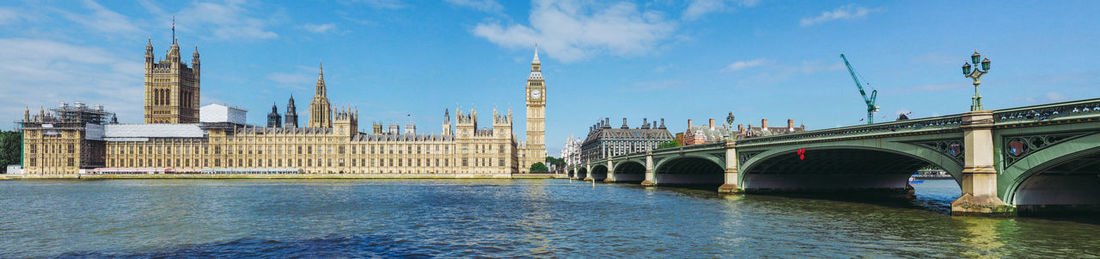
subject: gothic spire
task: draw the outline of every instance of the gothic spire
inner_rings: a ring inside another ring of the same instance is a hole
[[[532,62],[532,64],[540,64],[540,62],[538,54],[538,44],[536,43],[534,56]]]
[[[323,62],[319,67],[319,73],[316,85],[315,86],[316,94],[322,96],[326,96],[326,88],[323,76]]]

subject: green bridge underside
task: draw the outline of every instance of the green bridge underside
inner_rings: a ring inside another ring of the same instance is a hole
[[[776,189],[804,190],[905,188],[909,176],[917,170],[928,165],[939,166],[961,183],[965,148],[961,114],[944,116],[810,131],[791,134],[738,139],[729,143],[715,143],[660,149],[651,152],[653,171],[659,176],[663,174],[722,174],[727,167],[726,149],[729,144],[736,152],[737,185],[748,191]],[[1080,196],[1097,197],[1100,193],[1061,187],[1100,183],[1100,98],[998,110],[993,113],[994,162],[997,172],[998,194],[1002,200],[1015,205],[1054,203],[1097,202]],[[647,154],[637,153],[610,158],[613,174],[644,174]],[[607,159],[571,166],[571,172],[587,172],[588,168],[597,173],[608,174]],[[1045,193],[1047,201],[1033,201],[1038,193]],[[803,157],[797,153],[801,149],[805,150]]]

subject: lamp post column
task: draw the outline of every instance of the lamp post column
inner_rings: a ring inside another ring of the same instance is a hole
[[[962,172],[961,191],[961,196],[950,204],[952,215],[967,215],[972,214],[995,215],[1010,215],[1015,212],[1015,208],[1003,202],[998,196],[997,182],[998,174],[995,163],[993,137],[992,129],[994,125],[993,111],[984,110],[978,90],[980,83],[980,77],[989,72],[990,64],[989,58],[981,59],[981,55],[976,51],[971,56],[971,63],[964,64],[962,68],[965,76],[972,79],[975,90],[972,100],[971,111],[963,115],[961,124],[964,134],[964,168]]]

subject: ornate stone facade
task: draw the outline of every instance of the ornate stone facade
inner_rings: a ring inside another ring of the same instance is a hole
[[[374,124],[373,134],[359,132],[359,111],[350,107],[335,109],[329,104],[326,85],[321,71],[315,86],[316,92],[310,107],[309,127],[298,128],[293,98],[288,102],[285,125],[277,123],[277,107],[273,107],[268,128],[244,125],[244,111],[236,108],[242,114],[218,116],[204,116],[201,122],[181,123],[191,119],[165,119],[155,116],[150,124],[110,124],[105,122],[103,109],[89,111],[93,119],[70,121],[71,112],[59,118],[44,112],[32,119],[28,110],[23,123],[27,158],[24,162],[26,173],[38,175],[73,175],[81,172],[103,174],[261,174],[284,173],[324,174],[440,174],[458,177],[505,177],[529,168],[529,162],[542,161],[545,156],[544,133],[545,95],[527,93],[528,125],[535,127],[527,132],[530,143],[518,144],[514,132],[512,110],[500,115],[494,108],[489,128],[480,128],[476,109],[465,113],[458,109],[453,119],[447,110],[442,125],[442,135],[417,134],[414,126],[408,125],[405,132],[400,132],[396,124],[391,125],[391,131],[382,132],[381,124]],[[528,85],[529,90],[544,91],[536,55]],[[194,78],[197,103],[197,57],[196,53]],[[179,64],[166,63],[168,68],[181,68]]]
[[[104,111],[102,106],[90,108],[81,103],[68,104],[63,103],[57,108],[49,109],[49,112],[41,108],[37,115],[31,116],[29,109],[25,111],[22,121],[18,122],[21,126],[23,133],[23,174],[42,175],[73,174],[85,168],[103,167],[105,157],[102,135],[103,125],[108,123],[107,116],[113,117],[112,113]]]
[[[323,65],[319,69],[319,73],[315,88],[315,95],[310,105],[310,116],[308,124],[309,128],[332,128],[332,108],[327,97],[327,88],[324,81],[323,74]]]
[[[526,125],[527,129],[526,142],[522,145],[521,156],[523,166],[519,169],[523,173],[528,173],[531,165],[540,162],[545,163],[545,158],[547,154],[545,146],[545,133],[546,101],[548,97],[545,81],[541,72],[541,63],[538,56],[538,51],[536,47],[535,52],[531,65],[531,71],[527,80],[526,89]]]
[[[180,51],[177,41],[174,37],[171,45],[164,60],[155,61],[151,39],[146,46],[144,84],[144,123],[170,124],[183,123],[195,123],[199,122],[200,70],[199,52],[196,45],[190,68],[181,62]]]
[[[641,127],[631,129],[627,124],[627,119],[623,117],[623,124],[618,128],[612,128],[608,117],[591,127],[586,138],[581,144],[580,161],[593,161],[609,157],[651,150],[656,148],[660,143],[674,140],[673,136],[664,125],[662,118],[659,126],[656,121],[651,124],[645,119]]]

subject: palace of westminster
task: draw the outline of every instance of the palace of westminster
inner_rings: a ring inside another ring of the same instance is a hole
[[[444,174],[459,177],[507,177],[513,173],[527,173],[531,165],[545,160],[545,114],[547,93],[536,48],[525,90],[527,129],[526,142],[519,142],[513,131],[513,117],[511,111],[501,115],[494,109],[491,119],[491,128],[479,128],[477,111],[464,112],[456,109],[454,121],[445,110],[441,135],[416,134],[415,125],[406,125],[404,132],[395,123],[384,129],[383,125],[375,123],[369,133],[360,132],[358,111],[352,107],[334,108],[329,102],[322,68],[319,72],[305,127],[300,127],[293,97],[289,99],[284,117],[273,106],[266,127],[248,125],[245,121],[245,110],[217,104],[200,106],[200,58],[196,47],[190,66],[182,62],[178,42],[174,38],[164,60],[156,61],[151,42],[146,46],[144,84],[144,124],[119,124],[113,113],[105,111],[101,106],[89,107],[83,103],[63,104],[56,108],[41,109],[34,115],[27,109],[19,123],[23,132],[23,174],[37,175],[108,174],[271,174],[275,173],[330,174]]]

